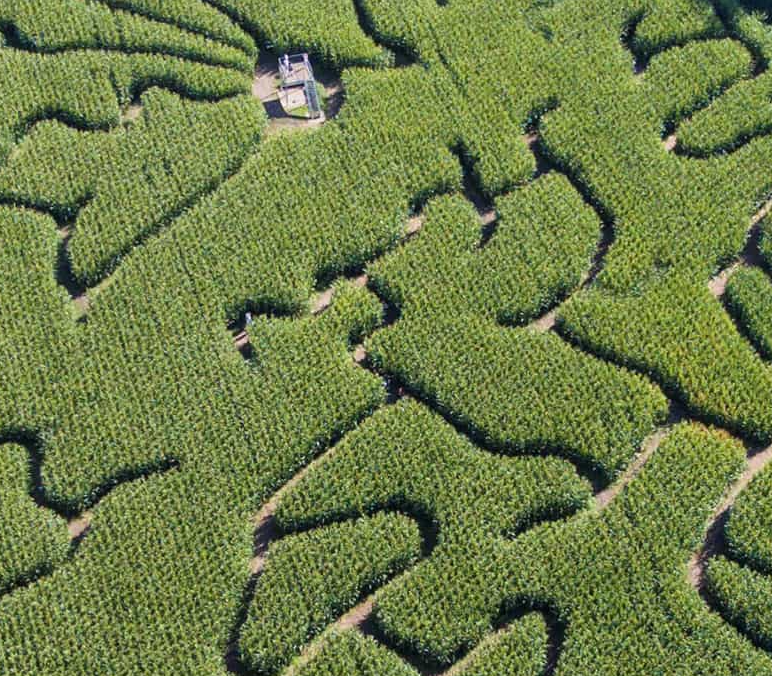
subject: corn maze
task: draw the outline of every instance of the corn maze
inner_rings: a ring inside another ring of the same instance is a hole
[[[446,676],[772,676],[772,215],[772,5],[755,0],[0,0],[0,673],[12,676]],[[270,65],[283,53],[307,53],[331,92],[324,124],[289,123],[257,94],[256,73],[271,87]]]

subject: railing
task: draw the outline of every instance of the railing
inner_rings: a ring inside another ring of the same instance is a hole
[[[313,119],[318,119],[321,115],[321,108],[315,81],[312,79],[305,81],[305,94],[310,116]]]
[[[282,81],[282,86],[290,86],[302,84],[309,80],[314,80],[314,73],[308,55],[304,53],[290,56],[286,54],[279,58],[279,70]]]

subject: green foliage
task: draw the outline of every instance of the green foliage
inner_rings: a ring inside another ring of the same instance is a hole
[[[138,659],[152,673],[220,673],[228,635],[238,611],[252,547],[251,515],[283,481],[385,399],[381,382],[352,362],[347,340],[377,320],[381,307],[362,289],[340,289],[332,305],[320,318],[258,320],[252,328],[255,361],[247,364],[232,346],[232,337],[208,318],[202,320],[191,311],[191,282],[170,249],[160,267],[157,249],[151,261],[149,250],[127,261],[99,296],[86,324],[78,325],[76,350],[48,353],[51,365],[42,387],[63,378],[61,388],[75,395],[70,407],[58,401],[56,432],[49,436],[42,467],[42,482],[49,498],[92,501],[116,483],[122,483],[93,507],[92,528],[71,559],[31,587],[0,598],[0,615],[11,620],[0,623],[0,644],[14,647],[2,653],[3,670],[28,674],[33,660],[41,673],[91,675],[109,670],[122,676],[136,675]],[[170,455],[181,467],[150,478],[130,481],[131,477],[157,471]],[[72,470],[77,447],[91,453],[86,473]],[[38,421],[49,408],[44,388],[36,399],[17,389],[16,395],[38,403]],[[69,652],[68,646],[87,645],[89,638],[100,641],[101,650]],[[116,343],[103,341],[107,330]]]
[[[323,628],[353,606],[369,592],[385,583],[393,575],[415,563],[421,552],[421,533],[411,520],[398,514],[381,514],[353,522],[332,525],[326,528],[288,537],[271,546],[265,568],[258,582],[254,602],[250,607],[248,619],[241,636],[240,647],[245,662],[258,673],[275,674],[299,652],[299,647],[321,632]]]
[[[391,55],[377,45],[362,32],[353,0],[295,0],[285,3],[276,3],[269,0],[214,0],[213,4],[235,16],[253,32],[262,36],[278,52],[306,49],[329,65],[338,68],[355,65],[386,66],[391,62]]]
[[[171,674],[189,669],[199,674],[216,674],[222,667],[222,652],[219,648],[230,627],[230,614],[236,611],[250,542],[243,520],[213,495],[214,477],[197,477],[195,472],[177,472],[116,488],[95,510],[90,530],[71,560],[34,584],[0,598],[3,669],[9,673],[96,674],[107,670],[122,676],[136,675],[138,661],[153,674]],[[72,647],[85,645],[90,637],[102,646],[96,652]],[[190,517],[195,511],[200,515],[197,523]]]
[[[768,219],[764,219],[761,223],[761,235],[759,245],[761,255],[768,267],[772,267],[772,220]]]
[[[215,104],[189,103],[168,92],[153,89],[143,95],[141,116],[132,124],[109,133],[99,132],[83,133],[57,122],[38,124],[17,148],[13,156],[0,173],[0,194],[8,198],[70,215],[76,213],[75,232],[69,251],[75,276],[84,284],[92,286],[110,272],[123,254],[182,211],[199,196],[210,192],[239,166],[264,127],[266,116],[258,102],[252,97],[238,97]],[[88,206],[77,211],[85,201]]]
[[[509,458],[484,452],[423,406],[409,399],[380,411],[342,441],[281,498],[276,514],[277,524],[284,530],[302,529],[384,509],[398,509],[431,521],[437,529],[437,543],[428,559],[377,593],[375,619],[389,640],[419,654],[432,662],[448,663],[456,656],[460,644],[470,648],[492,629],[491,619],[484,615],[462,638],[439,620],[435,631],[447,634],[447,639],[429,648],[416,640],[427,627],[424,614],[403,612],[414,590],[426,586],[443,590],[459,604],[476,608],[490,590],[484,584],[478,591],[464,585],[466,577],[488,564],[493,544],[506,535],[513,535],[546,518],[559,518],[585,505],[590,489],[567,462],[554,458]]]
[[[473,313],[502,324],[524,324],[537,316],[575,289],[590,267],[601,225],[593,210],[585,204],[563,175],[552,173],[497,200],[498,219],[492,238],[480,249],[481,227],[472,204],[458,196],[435,199],[424,209],[425,226],[415,239],[377,262],[370,270],[375,286],[407,316],[443,313],[451,309],[455,313]]]
[[[713,606],[729,621],[757,644],[769,649],[772,645],[772,580],[769,576],[772,571],[772,537],[769,532],[772,521],[772,474],[765,468],[739,496],[733,505],[724,529],[726,541],[726,556],[711,558],[705,573],[706,590]]]
[[[249,55],[256,56],[256,47],[253,39],[213,6],[208,4],[203,0],[105,0],[105,4],[116,9],[125,9],[156,20],[172,23],[180,27],[243,50]]]
[[[416,676],[417,672],[395,654],[372,639],[352,630],[332,634],[322,647],[318,655],[313,656],[310,660],[294,671],[299,676]]]
[[[0,360],[3,365],[3,376],[0,380],[0,434],[12,436],[38,426],[46,406],[44,401],[39,401],[35,393],[45,391],[49,383],[56,380],[54,372],[59,352],[74,348],[67,340],[73,321],[66,294],[57,284],[53,273],[57,260],[58,239],[52,219],[30,211],[3,206],[0,210],[0,287],[4,291],[0,296]],[[50,360],[45,368],[34,367],[39,355],[46,355]]]
[[[431,54],[431,47],[436,47],[435,38],[437,30],[432,27],[441,21],[441,11],[437,3],[430,0],[409,0],[398,4],[383,0],[360,0],[361,12],[373,32],[381,42],[388,44],[402,52],[425,61]]]
[[[458,198],[446,198],[428,206],[426,223],[419,235],[372,267],[373,286],[401,309],[401,320],[393,327],[374,336],[367,344],[371,359],[379,370],[393,375],[486,442],[506,451],[557,451],[592,465],[608,478],[621,469],[656,422],[666,417],[666,400],[640,378],[583,355],[549,333],[507,328],[499,323],[526,322],[577,286],[589,263],[601,224],[563,176],[547,176],[500,201],[501,220],[492,240],[480,250],[480,226],[473,209]]]
[[[703,538],[707,518],[719,502],[728,482],[741,470],[744,454],[742,446],[721,434],[691,424],[675,427],[641,472],[603,512],[583,512],[566,521],[539,525],[511,542],[500,541],[462,568],[457,567],[440,581],[418,566],[407,584],[389,598],[390,625],[403,627],[411,641],[422,652],[447,657],[505,609],[551,608],[565,630],[558,672],[586,676],[599,673],[631,674],[672,673],[670,666],[677,663],[679,674],[770,674],[772,669],[768,658],[757,652],[707,608],[686,580],[686,563]]]
[[[674,664],[679,674],[770,674],[770,662],[708,610],[686,580],[686,564],[703,539],[706,520],[720,500],[728,482],[740,472],[745,454],[741,445],[724,434],[688,424],[675,427],[643,469],[614,502],[600,514],[581,516],[566,524],[550,524],[531,531],[512,544],[508,568],[512,573],[511,599],[553,607],[567,627],[560,659],[560,671],[581,676],[603,672],[631,674],[671,673]]]
[[[740,82],[705,110],[698,113],[678,129],[678,143],[681,150],[694,156],[706,156],[719,152],[726,152],[742,145],[754,137],[770,133],[772,129],[772,74],[765,73],[753,79]]]
[[[723,24],[710,4],[697,0],[669,0],[665,2],[648,3],[647,11],[638,24],[632,42],[633,49],[640,54],[647,55],[684,42],[698,38],[714,37],[723,33]]]
[[[727,285],[725,298],[729,309],[736,318],[760,354],[767,359],[772,359],[772,284],[767,274],[759,268],[747,268],[743,267],[732,275]]]
[[[571,299],[560,311],[561,330],[592,351],[644,372],[660,383],[664,390],[679,399],[697,416],[736,430],[748,437],[762,441],[772,439],[772,412],[768,400],[772,379],[772,372],[743,338],[719,302],[709,292],[706,284],[696,284],[687,277],[668,271],[642,289],[640,294],[621,298],[600,289]]]
[[[468,676],[537,676],[543,673],[547,665],[547,643],[548,639],[544,620],[537,614],[529,614],[513,623],[477,648],[466,661],[458,673]]]
[[[444,126],[431,127],[431,111],[410,106],[404,92],[420,81],[422,69],[412,68],[395,71],[349,71],[347,75],[348,101],[340,116],[340,124],[327,124],[315,133],[273,136],[219,192],[204,200],[175,224],[175,237],[180,246],[193,252],[188,265],[208,278],[206,304],[235,316],[246,304],[293,312],[305,307],[313,289],[346,272],[360,270],[371,259],[383,253],[403,232],[411,207],[438,193],[461,189],[461,173],[457,160],[447,148],[452,139]],[[386,142],[390,133],[399,134],[399,148]],[[375,96],[387,104],[374,109],[369,105]],[[233,204],[240,204],[239,219],[233,219]],[[206,233],[206,247],[201,246],[202,233]]]
[[[655,424],[666,417],[667,407],[664,397],[641,378],[573,350],[552,333],[538,333],[529,329],[512,330],[466,315],[428,322],[404,319],[393,329],[378,334],[367,343],[373,362],[381,371],[392,374],[486,443],[505,452],[558,452],[595,468],[607,479],[613,477],[634,454],[642,440]]]
[[[578,478],[569,463],[553,458],[509,458],[482,451],[428,409],[414,401],[407,400],[379,411],[359,429],[350,434],[283,496],[276,513],[277,524],[286,532],[302,529],[387,508],[395,508],[422,516],[438,526],[441,542],[458,540],[459,529],[497,535],[516,532],[543,518],[570,513],[583,505],[589,496],[587,485]]]
[[[716,7],[726,18],[729,27],[732,33],[747,44],[758,60],[761,67],[767,66],[772,58],[772,31],[768,28],[769,16],[762,11],[765,0],[718,0]]]
[[[0,25],[12,25],[20,45],[27,49],[44,52],[56,52],[79,49],[104,49],[130,52],[155,52],[250,71],[254,60],[240,49],[222,44],[163,22],[155,21],[126,11],[112,10],[104,4],[82,0],[4,0],[0,6]]]
[[[339,434],[383,402],[385,392],[379,379],[355,365],[349,351],[349,339],[379,319],[381,308],[363,288],[339,293],[333,306],[318,318],[283,318],[257,317],[249,331],[253,354],[248,362],[234,349],[231,336],[188,301],[195,292],[180,260],[168,252],[163,273],[155,259],[147,266],[135,264],[96,296],[89,318],[77,337],[83,353],[61,356],[57,377],[64,378],[63,386],[78,392],[69,405],[58,408],[56,429],[49,442],[42,475],[53,497],[67,504],[89,505],[102,487],[128,473],[151,469],[175,459],[187,463],[204,462],[208,474],[218,468],[232,479],[231,496],[251,505],[270,486],[274,487],[321,451]],[[137,350],[126,349],[118,362],[102,337],[107,330],[118,341],[137,341]],[[71,445],[90,450],[88,466],[81,472],[67,471],[72,462]],[[173,285],[162,294],[176,301],[148,305],[147,298],[163,284]],[[303,417],[290,413],[298,403],[278,407],[278,402],[307,402],[312,408]],[[81,424],[81,410],[93,408],[101,413],[92,426]],[[259,489],[237,478],[241,472],[250,477],[261,466]],[[237,463],[232,457],[232,445],[243,446],[247,455]],[[212,446],[193,441],[203,435]],[[249,449],[271,449],[253,456]],[[303,439],[289,448],[287,439]],[[131,423],[143,419],[143,427]]]
[[[120,121],[121,105],[128,105],[133,97],[152,85],[164,86],[194,98],[214,98],[242,93],[249,90],[249,80],[243,73],[160,55],[101,54],[94,52],[79,52],[51,55],[31,54],[10,49],[0,49],[0,79],[14,82],[14,87],[3,88],[0,100],[0,159],[5,160],[14,145],[32,123],[48,117],[54,116],[80,128],[104,128],[116,126]]]
[[[29,468],[30,457],[26,448],[15,444],[1,444],[3,464],[0,476],[0,589],[5,590],[14,584],[33,579],[64,559],[69,549],[69,539],[65,522],[52,512],[37,506],[30,495],[31,478]]]
[[[494,635],[477,649],[460,665],[454,668],[454,673],[466,676],[536,676],[544,671],[547,645],[546,628],[543,619],[536,614],[531,614],[515,622],[504,630]],[[415,676],[418,672],[392,652],[380,645],[371,638],[350,630],[331,634],[318,653],[294,671],[300,676]]]
[[[772,536],[769,531],[769,525],[772,521],[772,477],[769,472],[762,472],[739,497],[735,503],[725,530],[728,548],[732,557],[762,572],[768,573],[772,572]]]
[[[385,65],[391,58],[367,36],[371,23],[383,44],[405,47],[421,64],[402,68],[357,68],[344,72],[345,106],[320,129],[264,140],[253,152],[233,141],[236,155],[250,153],[239,172],[179,216],[176,208],[157,222],[137,203],[138,231],[152,222],[158,235],[130,248],[92,296],[85,322],[74,323],[66,292],[56,283],[57,225],[51,218],[16,207],[1,208],[0,422],[4,435],[33,437],[40,447],[42,494],[65,512],[93,507],[92,529],[67,561],[55,559],[38,582],[0,597],[0,672],[51,676],[221,674],[242,614],[254,538],[250,519],[275,490],[342,436],[343,441],[283,498],[277,518],[289,529],[323,524],[316,537],[345,527],[327,523],[345,518],[394,519],[371,514],[396,507],[436,522],[437,542],[430,556],[378,590],[374,620],[390,644],[446,665],[481,643],[504,618],[533,607],[554,612],[566,634],[556,674],[690,675],[771,674],[770,659],[739,638],[688,586],[684,568],[744,451],[717,433],[679,426],[611,506],[522,533],[541,519],[565,517],[587,505],[590,487],[557,452],[592,463],[608,478],[627,465],[643,438],[665,414],[666,401],[648,381],[582,352],[586,349],[649,374],[698,414],[762,439],[770,431],[767,369],[737,334],[720,304],[704,297],[708,278],[742,249],[751,214],[770,189],[770,138],[753,138],[728,156],[696,160],[663,150],[662,132],[749,73],[739,39],[762,67],[770,27],[738,9],[726,15],[727,39],[686,46],[689,39],[724,36],[709,2],[663,0],[510,1],[269,3],[216,0],[185,5],[147,0],[5,4],[0,67],[0,158],[15,165],[41,134],[61,133],[46,170],[59,179],[45,205],[59,216],[81,205],[72,199],[114,166],[100,154],[98,172],[80,163],[74,150],[120,137],[123,142],[170,116],[171,106],[118,131],[122,109],[154,84],[207,102],[248,92],[254,51],[242,43],[235,21],[276,46],[306,48],[333,64]],[[309,299],[342,273],[358,273],[396,245],[410,217],[439,193],[462,191],[460,152],[481,189],[496,199],[501,222],[483,247],[477,216],[458,197],[429,204],[426,230],[373,268],[373,286],[401,305],[402,316],[390,329],[377,331],[383,308],[371,292],[338,282],[330,309],[308,317]],[[194,105],[172,99],[202,123],[198,156],[184,158],[191,178],[206,175],[208,136],[246,99]],[[363,339],[379,367],[403,378],[424,399],[384,408],[384,383],[352,360],[351,345]],[[558,336],[510,326],[531,320],[569,295],[572,347]],[[536,165],[520,134],[537,128],[538,146],[586,199],[556,174],[527,186]],[[631,52],[620,38],[639,17],[637,50],[646,58],[672,44],[685,47],[652,59],[648,76],[634,77]],[[256,314],[244,360],[225,325],[248,310]],[[600,225],[584,202],[595,204],[614,240],[590,263]],[[590,291],[578,289],[591,264],[600,272]],[[382,552],[357,546],[346,564]],[[483,652],[474,669],[496,664],[495,653]],[[463,426],[489,450],[482,450],[452,426]],[[246,626],[250,633],[272,618],[262,614]],[[21,11],[53,12],[33,21]],[[502,646],[501,666],[515,666]],[[495,450],[535,454],[511,458]],[[289,624],[305,626],[301,612]]]
[[[726,87],[751,73],[752,63],[751,55],[741,43],[724,40],[691,43],[683,47],[672,49],[652,59],[645,73],[645,83],[658,117],[669,127],[674,120],[684,118],[696,108],[705,106]]]
[[[772,579],[723,557],[716,557],[710,561],[706,574],[707,591],[716,607],[727,620],[740,629],[757,644],[769,649],[772,645]]]

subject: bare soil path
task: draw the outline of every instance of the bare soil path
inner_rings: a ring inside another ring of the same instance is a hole
[[[720,298],[725,294],[730,277],[743,267],[765,267],[766,263],[761,253],[760,247],[761,231],[761,223],[769,214],[772,210],[772,199],[770,199],[756,213],[751,220],[751,225],[746,243],[738,258],[709,280],[708,287],[713,297]]]
[[[698,590],[702,590],[704,586],[704,575],[708,560],[725,549],[725,538],[724,529],[733,505],[740,494],[760,472],[772,462],[772,445],[762,449],[754,449],[749,452],[747,465],[744,471],[737,481],[731,486],[722,502],[714,511],[709,523],[705,540],[701,549],[694,553],[688,564],[688,578],[691,585]]]
[[[283,673],[282,676],[294,676],[305,665],[320,653],[326,643],[333,634],[349,630],[360,630],[372,615],[374,604],[374,596],[370,596],[342,616],[335,622],[326,628],[325,631],[303,649],[300,654]]]
[[[143,110],[143,106],[139,103],[133,103],[128,106],[125,112],[122,113],[120,119],[121,123],[129,123],[133,122],[137,120],[141,117]]]
[[[548,172],[553,168],[551,163],[547,158],[541,146],[541,138],[538,131],[533,131],[523,136],[523,141],[534,156],[536,161],[536,174],[534,179]]]
[[[275,521],[275,513],[283,496],[295,486],[315,467],[327,457],[335,451],[335,445],[299,471],[276,492],[272,496],[263,506],[253,519],[253,523],[255,531],[254,542],[254,555],[249,564],[249,570],[254,575],[260,573],[264,567],[270,544],[279,538],[280,534]]]
[[[94,514],[88,510],[77,517],[69,521],[67,525],[69,536],[72,541],[77,541],[82,539],[87,534],[91,527],[91,522]]]
[[[553,308],[530,323],[528,326],[540,333],[545,333],[550,331],[556,326],[558,308]]]
[[[598,509],[602,510],[609,506],[612,502],[638,475],[642,470],[669,433],[671,427],[664,427],[657,430],[644,441],[641,450],[620,478],[607,488],[599,492],[595,496],[595,504]]]

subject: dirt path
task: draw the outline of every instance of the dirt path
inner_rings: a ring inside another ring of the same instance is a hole
[[[479,215],[481,223],[484,226],[490,225],[497,220],[497,214],[495,209],[489,209],[480,213]]]
[[[88,313],[91,305],[86,288],[79,283],[73,272],[69,252],[71,241],[74,234],[74,227],[70,224],[58,229],[57,233],[60,239],[57,255],[56,282],[65,289],[69,295],[72,303],[73,314],[76,321],[82,320]]]
[[[75,311],[76,319],[79,319],[87,315],[91,308],[91,303],[89,297],[84,293],[72,297],[72,301]]]
[[[123,123],[130,123],[135,121],[139,119],[143,112],[143,108],[142,104],[138,103],[133,103],[128,106],[125,112],[121,113],[120,122]]]
[[[254,532],[253,557],[249,562],[250,580],[247,585],[249,592],[246,599],[247,607],[251,603],[261,574],[265,567],[268,556],[268,551],[272,543],[283,537],[276,524],[275,514],[281,499],[312,471],[336,452],[337,445],[333,445],[320,455],[302,468],[278,490],[270,498],[253,518]],[[371,595],[348,611],[303,649],[299,657],[283,672],[281,676],[293,676],[299,668],[318,654],[332,632],[354,629],[362,630],[363,626],[370,620],[373,610],[375,596]],[[234,657],[239,638],[241,626],[246,619],[246,612],[235,630],[224,659],[230,671],[239,671],[240,665]],[[321,294],[315,305],[314,314],[319,314],[330,305],[335,292],[332,287]],[[363,346],[359,345],[354,348],[353,359],[364,369],[367,355]],[[362,287],[367,286],[368,276],[364,274],[353,280],[355,285]]]
[[[553,308],[547,312],[531,322],[528,326],[529,327],[540,333],[545,333],[552,330],[555,327],[557,319],[558,308]]]
[[[708,288],[711,294],[716,298],[721,298],[725,293],[730,277],[744,264],[740,262],[736,262],[724,269],[717,275],[709,280],[708,284]]]
[[[249,359],[251,356],[251,346],[248,333],[244,329],[234,335],[234,344],[236,348],[242,355],[245,359]]]
[[[769,199],[756,213],[753,217],[751,223],[752,226],[756,226],[758,224],[767,216],[772,212],[772,199]]]
[[[321,314],[331,306],[334,296],[334,286],[331,286],[318,294],[312,299],[310,311],[312,315],[316,316]],[[369,280],[367,274],[362,274],[352,280],[352,283],[357,287],[362,288],[366,286]]]
[[[79,516],[69,521],[67,525],[68,531],[71,541],[78,541],[83,539],[90,529],[93,516],[93,512],[87,511]]]
[[[425,223],[425,217],[422,215],[418,215],[409,219],[406,228],[405,232],[407,237],[413,236],[419,232],[423,227]]]
[[[282,672],[282,676],[295,676],[299,670],[307,664],[320,653],[332,634],[354,629],[360,629],[372,614],[374,603],[374,596],[370,596],[343,615],[335,622],[327,627],[324,632],[305,647],[297,658]]]
[[[311,308],[311,314],[315,315],[319,315],[331,305],[334,294],[334,287],[329,287],[314,298]]]
[[[709,280],[708,287],[713,297],[720,298],[725,294],[730,277],[743,267],[765,267],[766,263],[761,253],[760,247],[761,231],[761,222],[772,210],[772,198],[752,217],[751,224],[746,243],[737,260],[730,264]]]
[[[267,101],[279,97],[277,92],[279,77],[278,62],[274,62],[264,63],[261,55],[260,62],[256,69],[252,85],[252,95],[261,101]]]
[[[259,578],[265,567],[271,544],[283,537],[276,524],[275,514],[282,497],[302,480],[310,471],[331,454],[335,452],[336,446],[334,445],[294,474],[282,487],[277,490],[252,519],[254,528],[253,551],[254,556],[248,562],[249,577],[242,593],[242,606],[231,632],[224,656],[224,662],[228,672],[241,674],[246,673],[245,668],[239,657],[238,646],[243,626],[248,617],[248,610],[253,601]],[[306,651],[318,650],[321,638],[327,634],[326,630],[321,636],[306,647]],[[294,662],[282,675],[286,676],[294,672],[298,665]]]
[[[676,148],[677,144],[677,137],[674,133],[669,136],[663,140],[663,147],[666,152],[672,152]]]
[[[619,479],[605,489],[595,494],[595,506],[600,510],[604,509],[635,479],[658,448],[668,435],[672,428],[672,423],[660,428],[644,440],[640,451]]]
[[[591,286],[599,275],[603,267],[605,257],[614,241],[614,229],[602,219],[600,214],[593,208],[601,224],[600,236],[589,268],[575,287],[568,296],[560,300],[550,309],[530,322],[526,326],[540,333],[546,333],[556,328],[557,316],[562,306],[569,301],[573,295]]]
[[[249,570],[254,576],[263,570],[267,556],[267,552],[272,542],[280,538],[280,534],[275,519],[275,513],[281,500],[286,493],[291,490],[314,468],[335,452],[336,445],[332,447],[301,469],[277,491],[253,518],[253,523],[255,531],[254,542],[254,555],[249,564]]]
[[[595,503],[597,508],[601,510],[608,506],[637,476],[665,439],[675,425],[689,419],[681,405],[674,401],[670,401],[670,408],[667,421],[644,440],[639,453],[618,480],[608,487],[595,495]]]
[[[749,484],[772,460],[772,445],[760,450],[751,451],[748,456],[747,466],[741,476],[730,488],[721,504],[716,508],[710,520],[703,546],[691,558],[688,565],[688,578],[691,585],[698,590],[703,590],[705,568],[710,558],[724,550],[725,544],[724,527],[728,519],[731,509],[737,498]]]

